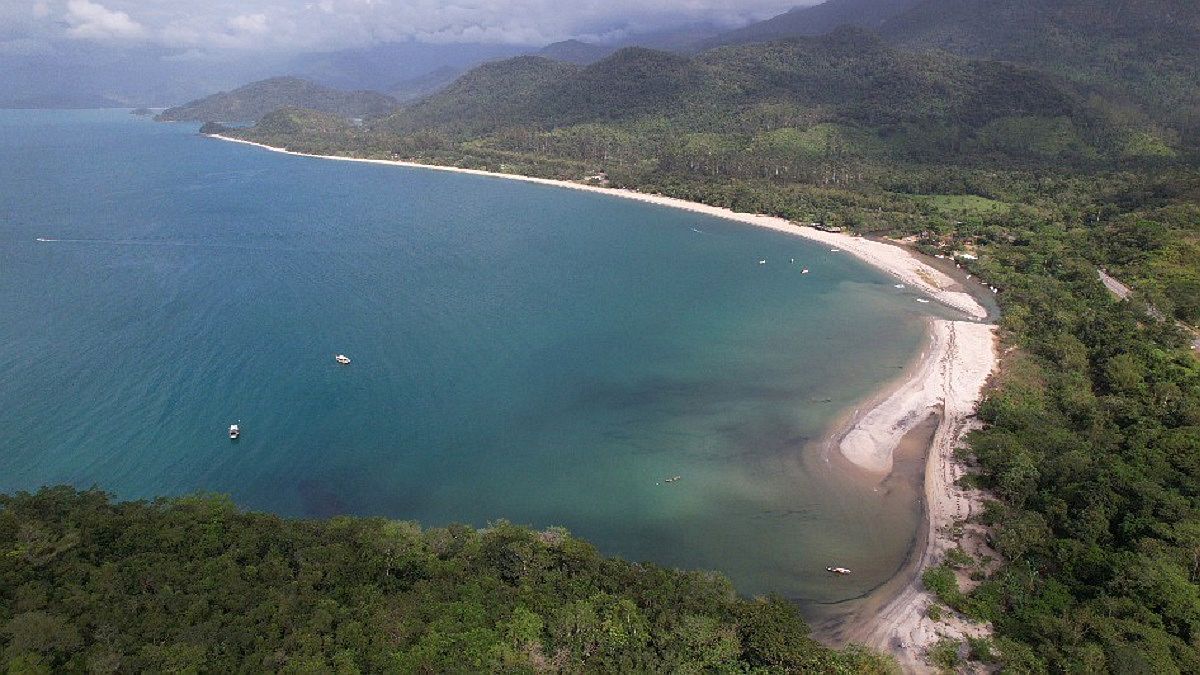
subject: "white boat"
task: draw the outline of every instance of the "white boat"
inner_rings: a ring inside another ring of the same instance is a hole
[[[339,364],[343,365],[347,365],[351,363],[350,358],[343,354],[336,354],[335,357],[335,361]]]
[[[916,300],[917,302],[926,304],[930,302],[930,300],[922,298],[917,298]]]
[[[842,567],[826,567],[827,572],[828,572],[840,575],[849,575],[853,573],[850,569]]]
[[[759,261],[758,264],[763,265],[764,265],[768,262],[764,259]]]
[[[229,436],[231,440],[235,440],[239,438],[240,434],[240,428],[238,424],[232,424],[229,428]]]
[[[905,284],[896,284],[895,283],[894,288],[900,289],[904,289],[905,288]]]
[[[808,268],[804,268],[803,270],[802,268],[802,274],[809,274],[809,270]]]

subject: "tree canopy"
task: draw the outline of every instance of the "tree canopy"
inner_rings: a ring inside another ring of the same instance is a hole
[[[0,655],[10,672],[272,671],[339,672],[589,671],[596,672],[730,671],[880,673],[889,671],[889,662],[860,648],[837,652],[815,643],[793,605],[777,598],[740,599],[726,580],[715,574],[679,571],[603,557],[593,547],[557,528],[539,532],[502,522],[483,530],[460,526],[424,530],[414,523],[372,518],[341,517],[322,521],[292,520],[266,514],[240,512],[228,499],[212,495],[115,504],[103,493],[61,487],[0,497]]]

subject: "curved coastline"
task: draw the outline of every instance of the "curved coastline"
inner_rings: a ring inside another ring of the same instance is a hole
[[[963,313],[972,319],[982,321],[988,317],[987,310],[951,277],[920,260],[909,251],[899,246],[850,234],[829,232],[797,224],[781,217],[737,212],[733,210],[661,195],[643,193],[623,188],[610,188],[567,181],[397,160],[389,160],[305,153],[219,134],[206,134],[212,138],[248,145],[274,152],[296,156],[432,170],[521,181],[606,195],[694,212],[786,233],[822,243],[846,252],[902,282],[907,286],[925,293],[931,299]]]
[[[892,457],[905,435],[936,413],[940,417],[925,459],[923,524],[911,554],[897,576],[905,577],[900,584],[885,583],[884,596],[860,610],[839,628],[837,640],[858,642],[894,655],[906,671],[922,671],[925,648],[937,641],[946,624],[936,624],[924,615],[930,598],[918,579],[920,570],[936,561],[956,544],[946,533],[946,526],[973,513],[979,506],[954,484],[963,471],[952,455],[970,428],[985,385],[997,365],[995,325],[984,323],[989,311],[949,275],[923,261],[907,248],[886,242],[798,225],[780,217],[745,213],[676,198],[565,181],[414,162],[304,153],[213,133],[213,138],[297,156],[433,170],[522,181],[613,196],[694,212],[806,238],[846,252],[968,318],[960,320],[929,319],[925,351],[905,376],[882,390],[829,436],[827,448],[837,447],[843,457],[866,474],[882,481],[892,470]]]

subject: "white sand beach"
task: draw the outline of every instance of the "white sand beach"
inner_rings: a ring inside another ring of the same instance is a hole
[[[396,160],[372,159],[302,153],[226,136],[214,134],[213,138],[250,145],[272,151],[291,155],[442,171],[522,181],[607,195],[685,210],[787,233],[817,241],[856,257],[891,275],[910,288],[927,294],[929,298],[962,312],[971,318],[981,320],[987,317],[986,309],[949,276],[925,263],[908,250],[896,245],[843,233],[827,232],[808,226],[799,225],[780,217],[736,212],[732,210],[665,196],[566,181]]]
[[[888,474],[892,467],[892,453],[903,437],[932,412],[945,411],[943,425],[954,422],[948,417],[965,407],[965,414],[970,415],[994,363],[993,326],[961,321],[931,320],[928,340],[921,358],[913,373],[880,402],[853,420],[848,431],[839,439],[837,445],[844,456],[856,465],[873,472]]]
[[[844,637],[893,654],[906,672],[934,672],[924,659],[925,651],[945,635],[959,639],[980,636],[986,629],[951,616],[936,622],[927,616],[927,607],[935,600],[920,582],[920,570],[940,563],[959,541],[952,531],[955,524],[981,512],[980,492],[963,490],[956,482],[966,471],[953,455],[975,423],[974,414],[985,384],[996,364],[995,327],[972,322],[932,321],[931,342],[925,358],[916,374],[858,422],[844,440],[851,440],[850,447],[842,447],[852,459],[857,455],[876,468],[891,462],[885,450],[901,429],[911,429],[927,412],[941,407],[942,417],[927,456],[925,474],[926,530],[925,545],[914,553],[916,560],[909,567],[913,578],[880,606],[855,622]]]
[[[936,563],[954,543],[945,532],[948,524],[969,514],[974,506],[954,484],[962,470],[952,456],[969,427],[986,382],[997,363],[995,326],[979,322],[987,318],[987,310],[952,278],[929,265],[911,251],[900,246],[847,234],[823,231],[776,217],[745,213],[669,197],[564,181],[400,161],[312,155],[223,136],[214,137],[288,154],[461,173],[523,181],[608,195],[691,211],[807,238],[854,256],[896,278],[906,286],[966,315],[963,320],[930,319],[928,338],[922,357],[904,380],[848,422],[845,433],[833,439],[847,460],[869,473],[882,476],[892,471],[893,455],[904,435],[935,412],[942,416],[927,456],[925,487],[927,530],[924,549],[913,552],[919,559],[911,580],[883,605],[882,610],[855,621],[848,634],[849,639],[894,654],[907,671],[924,671],[924,650],[938,640],[950,624],[932,622],[924,613],[930,600],[920,584],[919,570]]]

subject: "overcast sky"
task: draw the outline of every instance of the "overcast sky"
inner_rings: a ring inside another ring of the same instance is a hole
[[[287,52],[344,48],[396,41],[542,44],[572,37],[602,41],[697,21],[711,22],[730,27],[777,14],[797,4],[812,4],[807,0],[0,0],[0,54],[32,53],[64,40],[115,45],[154,45],[187,50],[241,50]]]

